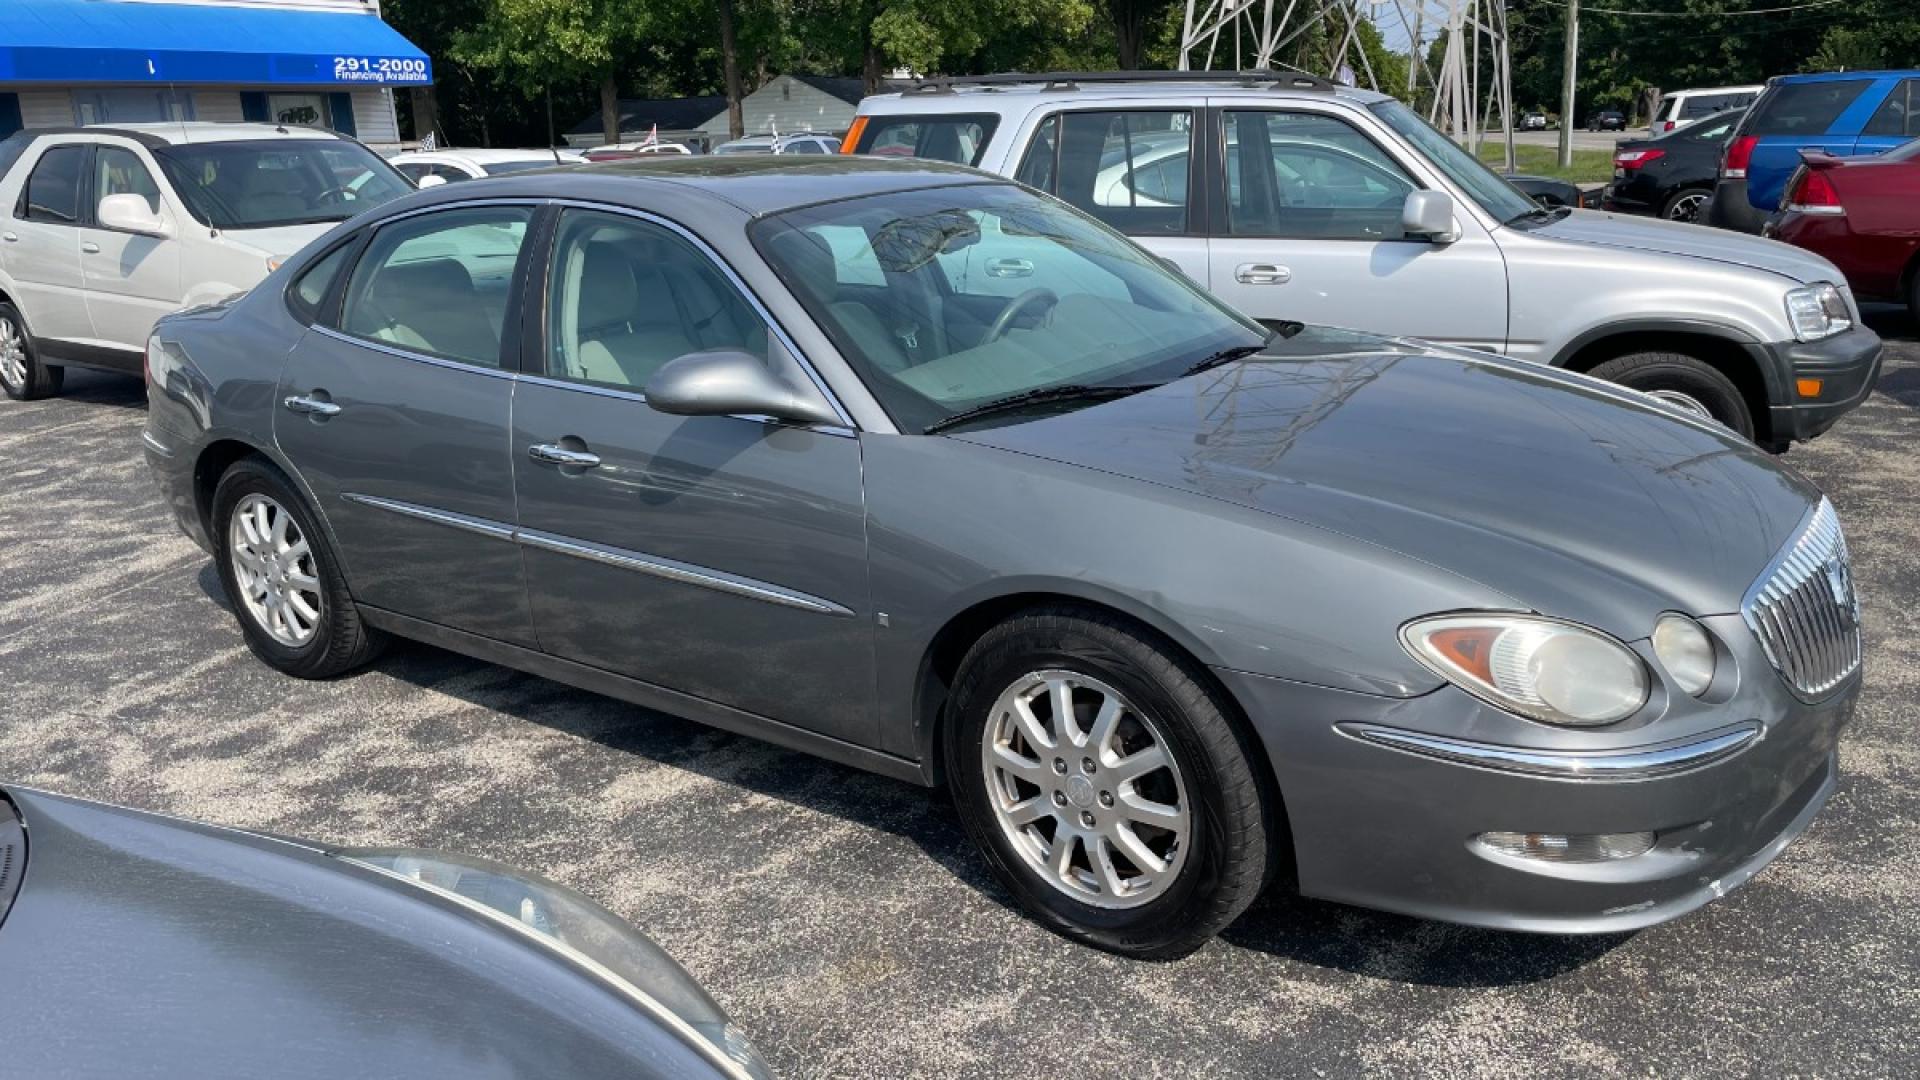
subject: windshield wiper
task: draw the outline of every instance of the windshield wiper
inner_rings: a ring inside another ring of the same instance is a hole
[[[1182,373],[1182,377],[1191,376],[1242,358],[1259,353],[1272,341],[1274,336],[1290,337],[1301,328],[1301,324],[1288,323],[1282,330],[1275,331],[1259,344],[1237,346],[1218,351],[1202,358],[1191,365]]]
[[[1073,401],[1101,402],[1120,398],[1154,388],[1154,385],[1090,385],[1068,384],[1040,388],[990,401],[937,421],[923,430],[930,435],[973,420],[1004,412],[1014,411],[1030,406]]]

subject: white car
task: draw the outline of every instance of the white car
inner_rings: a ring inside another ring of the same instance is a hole
[[[160,123],[23,131],[0,143],[0,388],[16,399],[57,393],[67,365],[138,374],[154,322],[165,313],[247,291],[290,255],[340,221],[412,190],[403,177],[359,142],[319,130],[259,124]]]
[[[1681,90],[1667,93],[1661,97],[1653,113],[1649,128],[1649,137],[1658,137],[1704,118],[1728,111],[1749,108],[1766,87],[1757,85],[1747,85]]]
[[[838,154],[841,148],[840,140],[836,136],[804,132],[784,135],[767,135],[751,136],[721,144],[712,151],[717,155],[748,154]]]
[[[585,160],[579,151],[540,149],[460,149],[456,150],[416,151],[399,154],[390,160],[393,166],[419,187],[429,187],[441,182],[457,182],[534,169],[579,164]]]

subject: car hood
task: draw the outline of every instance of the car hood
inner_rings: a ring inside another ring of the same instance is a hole
[[[1107,404],[1037,421],[958,434],[958,438],[1206,495],[1319,527],[1330,538],[1375,544],[1482,584],[1524,608],[1598,625],[1628,640],[1647,635],[1658,612],[1672,608],[1698,615],[1736,612],[1746,591],[1817,503],[1818,490],[1724,428],[1682,417],[1644,396],[1590,378],[1492,356],[1340,331],[1307,329],[1251,358]]]
[[[1802,283],[1818,281],[1845,282],[1837,269],[1827,260],[1800,248],[1728,230],[1594,211],[1576,211],[1552,222],[1525,229],[1530,236],[1567,243],[1703,259],[1765,271]]]
[[[284,258],[297,252],[309,243],[331,231],[339,222],[330,222],[270,228],[222,230],[221,237],[230,244],[254,251],[265,257]]]

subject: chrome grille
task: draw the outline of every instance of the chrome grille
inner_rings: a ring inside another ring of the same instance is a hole
[[[1859,607],[1851,575],[1849,555],[1838,517],[1830,502],[1823,498],[1807,523],[1750,590],[1742,604],[1745,621],[1759,639],[1770,662],[1799,697],[1810,699],[1823,695],[1852,675],[1862,663]]]

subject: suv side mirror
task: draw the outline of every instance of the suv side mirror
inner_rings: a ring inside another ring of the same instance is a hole
[[[686,354],[666,363],[649,379],[644,389],[647,405],[659,412],[676,415],[761,415],[796,423],[841,424],[840,418],[814,392],[795,389],[771,371],[763,360],[741,350],[727,349]]]
[[[171,236],[171,229],[164,219],[148,202],[146,198],[137,194],[124,193],[105,196],[98,204],[96,216],[101,228],[159,238]]]
[[[1454,222],[1455,207],[1451,195],[1443,191],[1417,190],[1409,194],[1403,207],[1401,226],[1408,237],[1426,239],[1437,244],[1449,244],[1461,239]]]
[[[445,178],[434,174],[427,174],[420,177],[415,183],[417,189],[423,190],[444,185],[448,182]]]

